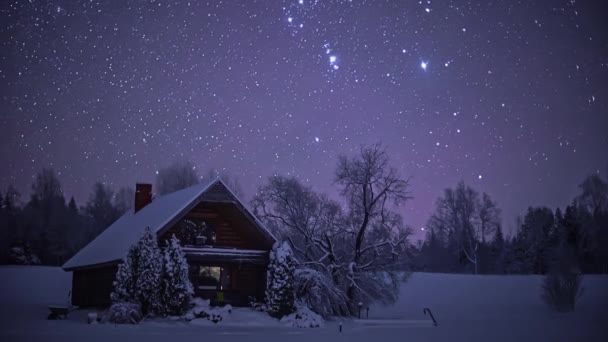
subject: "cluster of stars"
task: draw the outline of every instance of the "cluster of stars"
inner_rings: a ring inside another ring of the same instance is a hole
[[[0,81],[7,96],[0,97],[0,105],[7,114],[1,117],[0,151],[8,163],[0,175],[0,188],[12,183],[27,192],[32,175],[46,165],[61,171],[65,191],[85,199],[93,182],[102,181],[118,186],[153,180],[154,172],[174,159],[191,159],[200,171],[210,167],[227,171],[246,182],[245,191],[250,196],[269,174],[292,175],[319,189],[332,189],[332,176],[338,154],[356,154],[360,145],[382,141],[388,148],[393,164],[405,176],[411,176],[414,199],[403,216],[416,227],[422,226],[436,196],[462,178],[496,197],[507,215],[528,204],[523,192],[537,194],[533,201],[550,205],[556,196],[543,198],[545,187],[577,183],[576,174],[604,167],[602,158],[589,158],[605,151],[606,106],[608,71],[603,32],[608,30],[583,3],[565,2],[546,7],[544,3],[445,1],[346,1],[288,0],[254,3],[232,0],[217,2],[101,2],[57,0],[51,6],[35,2],[9,2],[0,14],[3,53],[7,56],[0,60]]]

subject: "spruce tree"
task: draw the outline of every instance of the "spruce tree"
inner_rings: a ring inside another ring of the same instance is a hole
[[[497,274],[501,274],[505,272],[505,258],[504,252],[505,246],[505,242],[501,227],[499,226],[493,239],[491,243],[491,255],[493,262],[493,272]]]
[[[129,249],[127,256],[119,266],[113,292],[110,296],[114,302],[132,302],[140,305],[143,313],[145,314],[162,309],[160,298],[160,278],[162,270],[162,255],[157,243],[156,236],[149,228],[146,228],[142,236],[138,242]]]
[[[270,261],[267,274],[266,303],[270,315],[280,318],[293,312],[295,299],[294,284],[295,260],[290,246],[285,242],[281,244],[276,243],[270,253]]]
[[[135,282],[135,293],[137,301],[140,305],[144,314],[160,309],[161,305],[160,296],[160,278],[162,270],[162,255],[156,238],[156,234],[152,233],[147,227],[137,245],[140,251],[139,272]]]
[[[163,253],[163,271],[161,279],[161,297],[163,313],[169,315],[182,315],[188,308],[189,303],[193,293],[193,288],[188,276],[189,270],[185,255],[181,247],[178,239],[173,235],[171,239],[167,241],[167,245]]]
[[[140,258],[139,254],[139,250],[136,245],[132,245],[122,263],[118,265],[118,269],[114,283],[114,290],[111,294],[111,299],[113,303],[118,303],[123,302],[134,303],[136,302],[135,293],[135,285],[139,267],[138,267]]]

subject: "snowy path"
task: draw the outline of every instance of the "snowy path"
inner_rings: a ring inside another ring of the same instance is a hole
[[[147,322],[139,326],[87,325],[85,311],[74,313],[67,321],[46,321],[47,304],[62,301],[69,289],[70,276],[57,268],[41,267],[12,267],[2,266],[0,273],[0,341],[108,341],[112,342],[129,341],[226,341],[285,341],[294,342],[353,341],[379,342],[402,341],[494,341],[498,342],[551,341],[608,341],[608,276],[590,276],[585,279],[585,293],[575,314],[563,315],[549,312],[540,301],[537,290],[540,277],[528,276],[480,276],[433,274],[415,274],[403,288],[401,298],[397,305],[386,308],[371,307],[370,319],[392,319],[363,325],[352,321],[344,322],[343,333],[338,332],[338,322],[329,322],[321,329],[299,329],[276,326],[197,326],[184,322]],[[428,323],[400,325],[398,320],[428,320],[421,311],[424,306],[430,306],[439,323],[439,327],[433,327]]]

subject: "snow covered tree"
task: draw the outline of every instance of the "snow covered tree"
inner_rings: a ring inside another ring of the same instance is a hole
[[[167,241],[167,245],[163,253],[163,272],[161,278],[161,291],[162,313],[169,315],[181,315],[187,310],[191,298],[193,294],[193,288],[188,276],[189,270],[185,255],[181,247],[178,239],[173,235],[171,239]]]
[[[114,290],[111,294],[111,299],[113,303],[119,303],[124,302],[135,303],[135,289],[136,277],[139,271],[138,267],[140,256],[139,251],[134,245],[128,251],[127,255],[119,265],[114,283]]]
[[[408,180],[401,177],[396,168],[392,167],[385,148],[380,143],[369,146],[361,146],[359,154],[351,157],[340,155],[335,173],[335,181],[341,188],[341,193],[348,204],[346,233],[355,237],[348,257],[350,261],[345,274],[348,280],[347,295],[352,302],[363,300],[368,301],[377,300],[388,302],[396,300],[398,294],[392,282],[384,283],[385,278],[396,278],[391,269],[404,249],[405,242],[411,233],[408,229],[402,229],[401,217],[390,209],[390,205],[397,206],[408,199]],[[386,232],[372,239],[372,233],[379,230]],[[381,291],[370,292],[365,289],[376,289]]]
[[[135,282],[135,291],[137,302],[141,305],[143,314],[156,310],[160,305],[160,277],[162,270],[162,261],[161,252],[156,239],[156,234],[152,233],[150,229],[146,228],[142,237],[136,246],[140,249],[139,272]]]
[[[293,312],[294,311],[295,293],[294,283],[295,279],[295,267],[296,265],[291,248],[287,242],[275,243],[270,253],[270,261],[267,273],[267,285],[265,295],[267,308],[270,314],[275,317],[280,318]]]
[[[269,227],[274,227],[279,236],[289,241],[302,267],[306,267],[319,271],[319,275],[329,277],[336,287],[345,293],[350,303],[351,315],[355,313],[356,303],[360,301],[368,302],[377,301],[388,303],[394,301],[398,292],[394,283],[397,273],[406,270],[407,240],[412,231],[403,225],[401,217],[393,210],[393,206],[407,199],[407,180],[401,178],[396,169],[391,167],[385,149],[379,144],[371,146],[361,146],[360,154],[353,157],[340,156],[336,170],[336,180],[347,207],[301,184],[297,179],[278,176],[271,177],[267,185],[261,187],[252,202],[253,209]],[[334,312],[343,312],[342,308],[336,307]],[[335,302],[339,303],[340,299],[336,298]]]
[[[140,240],[129,249],[127,256],[119,266],[113,292],[110,296],[114,302],[132,302],[140,305],[143,313],[146,314],[161,309],[160,292],[160,277],[162,270],[162,258],[155,234],[148,228],[146,228]]]
[[[344,291],[337,287],[332,280],[331,276],[325,274],[321,271],[306,267],[299,267],[295,272],[295,294],[297,299],[313,311],[325,318],[329,318],[333,316],[347,316],[351,314],[350,310],[349,301]]]

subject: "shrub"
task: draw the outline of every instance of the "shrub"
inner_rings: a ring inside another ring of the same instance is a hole
[[[116,303],[111,306],[105,314],[102,321],[118,324],[137,324],[141,321],[143,317],[141,309],[139,305],[132,303],[123,302],[119,303]]]
[[[309,268],[300,268],[295,271],[295,294],[299,301],[308,308],[325,318],[333,316],[349,316],[351,313],[349,307],[349,300],[345,293],[335,285],[331,278],[328,274]]]
[[[198,318],[206,319],[214,323],[220,323],[224,318],[232,313],[232,308],[229,304],[223,307],[211,307],[209,300],[204,300],[200,298],[194,298],[191,303],[193,305],[192,309],[188,311],[184,317],[186,321],[191,321]]]
[[[300,302],[297,302],[295,308],[295,312],[283,317],[281,320],[281,322],[293,327],[302,328],[312,328],[321,327],[324,325],[324,321],[322,317],[309,309],[307,306]]]
[[[573,272],[551,272],[545,276],[542,287],[542,298],[547,305],[558,312],[567,312],[574,311],[576,302],[583,292],[582,283],[582,277],[580,274]]]

